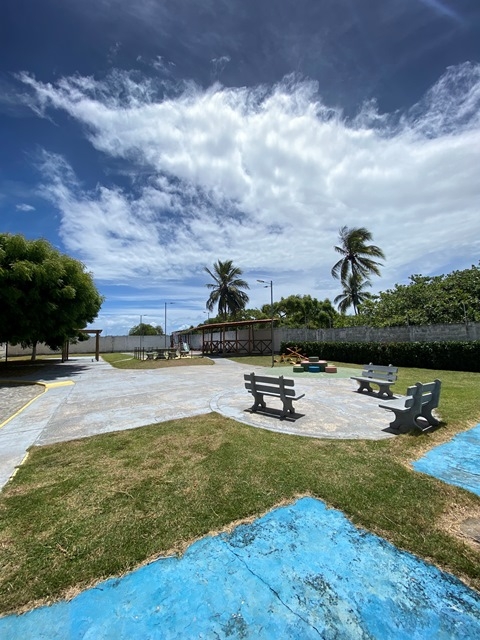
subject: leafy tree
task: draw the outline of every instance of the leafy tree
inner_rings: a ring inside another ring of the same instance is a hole
[[[229,315],[235,319],[239,312],[244,309],[249,300],[248,295],[242,290],[249,289],[248,283],[244,280],[240,278],[243,272],[240,268],[234,267],[232,261],[228,260],[224,262],[218,260],[213,266],[213,271],[206,267],[203,269],[213,278],[214,282],[206,285],[211,291],[206,307],[211,313],[216,305],[218,305],[218,315],[225,321]]]
[[[332,267],[331,273],[334,278],[340,278],[342,284],[346,284],[348,275],[359,276],[367,279],[372,274],[380,276],[379,266],[382,265],[371,258],[385,258],[383,251],[378,246],[366,244],[372,240],[372,234],[364,227],[356,228],[349,228],[345,226],[339,229],[339,235],[340,245],[334,247],[336,251],[343,257]]]
[[[252,320],[267,319],[271,317],[270,309],[270,305],[266,305],[268,306],[268,313],[263,312],[263,310],[250,308],[240,310],[236,313],[235,318],[236,321],[245,321]],[[213,320],[213,321],[218,322],[222,322],[222,318],[217,318]],[[213,318],[209,319],[211,323]]]
[[[410,275],[410,283],[406,285],[397,285],[392,289],[385,291],[363,304],[361,311],[366,323],[372,326],[390,326],[456,323],[470,321],[480,321],[480,267],[473,265],[470,269],[458,270],[446,275],[432,276]]]
[[[305,327],[314,329],[319,328],[327,328],[333,326],[334,320],[338,314],[328,299],[321,301],[308,295],[299,295],[297,294],[282,298],[278,302],[274,302],[274,316],[279,319],[279,324],[284,326],[297,327]],[[262,311],[266,317],[270,317],[270,304],[262,306]]]
[[[338,305],[339,310],[343,315],[353,305],[355,315],[357,315],[359,306],[371,297],[370,292],[365,291],[365,288],[371,286],[370,280],[363,279],[359,274],[349,274],[343,283],[343,293],[339,295],[334,299],[334,303]]]
[[[164,330],[160,325],[154,326],[143,322],[137,325],[136,325],[129,330],[129,335],[135,336],[158,335],[164,335]]]
[[[43,342],[53,349],[59,349],[65,341],[82,337],[80,330],[97,316],[103,301],[94,284],[92,275],[86,271],[82,263],[56,250],[44,239],[29,241],[20,235],[0,234],[0,305],[2,320],[0,327],[0,342],[20,343],[24,347],[33,346],[32,360],[35,360],[37,342]]]

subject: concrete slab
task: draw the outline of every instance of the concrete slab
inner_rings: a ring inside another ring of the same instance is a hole
[[[201,539],[192,545],[181,558],[173,557],[158,560],[124,576],[103,582],[70,600],[39,608],[20,616],[10,616],[0,619],[0,637],[28,640],[82,638],[129,640],[133,638],[224,639],[238,638],[259,640],[338,638],[353,639],[402,640],[413,638],[420,640],[440,639],[459,640],[480,638],[480,596],[452,576],[391,545],[380,538],[354,527],[341,512],[327,508],[321,501],[304,497],[291,505],[276,509],[252,523],[239,526],[231,532]]]
[[[425,473],[440,479],[446,482],[463,488],[480,496],[480,423],[477,426],[454,436],[451,440],[428,451],[426,455],[412,464],[416,471]]]
[[[225,359],[216,359],[214,366],[143,370],[117,370],[103,360],[97,362],[88,357],[76,357],[42,372],[42,378],[36,379],[46,384],[48,390],[7,423],[0,431],[0,487],[5,484],[17,465],[21,463],[28,448],[34,444],[43,445],[147,425],[153,423],[208,413],[213,410],[249,425],[285,433],[311,437],[379,439],[394,437],[388,430],[388,415],[378,407],[379,400],[375,397],[356,393],[356,383],[346,377],[348,372],[335,378],[324,374],[305,374],[295,379],[297,392],[306,396],[296,403],[296,415],[280,421],[278,408],[282,405],[277,399],[268,400],[269,412],[252,414],[248,409],[252,404],[252,397],[244,388],[243,373],[253,371],[265,373],[265,368],[247,366]],[[272,375],[290,375],[290,367],[271,370]]]
[[[346,379],[315,379],[310,378],[295,383],[298,390],[305,393],[305,397],[294,403],[296,414],[280,419],[282,404],[279,398],[266,398],[267,411],[253,413],[249,408],[252,404],[252,396],[243,389],[237,389],[221,392],[212,398],[210,405],[213,410],[244,423],[269,430],[296,435],[321,438],[362,439],[384,439],[393,437],[388,430],[388,422],[385,411],[378,407],[379,400],[365,394],[358,394],[355,390],[357,385]]]

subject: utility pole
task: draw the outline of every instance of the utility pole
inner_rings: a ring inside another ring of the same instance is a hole
[[[268,281],[257,279],[257,282],[264,284],[266,288],[270,287],[271,311],[271,367],[274,367],[274,329],[273,306],[273,280]]]

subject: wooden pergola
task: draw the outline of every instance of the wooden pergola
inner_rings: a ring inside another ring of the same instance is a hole
[[[77,331],[88,334],[95,335],[96,337],[95,354],[95,358],[98,363],[99,360],[99,341],[100,333],[104,330],[100,329],[93,329],[89,330],[85,329],[82,329]],[[66,341],[63,346],[62,351],[62,361],[67,361],[69,358],[69,341]]]
[[[260,320],[235,321],[220,323],[211,323],[199,326],[195,328],[202,331],[202,353],[214,355],[218,354],[241,355],[263,355],[273,353],[272,348],[272,334],[267,338],[264,337],[260,338],[255,338],[255,327],[260,325],[263,329],[273,325],[274,319],[264,319]],[[239,338],[238,333],[238,329],[248,329],[248,335]],[[226,338],[226,332],[235,330],[235,338]]]

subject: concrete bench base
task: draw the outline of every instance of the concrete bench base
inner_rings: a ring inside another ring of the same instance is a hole
[[[394,384],[397,379],[398,367],[379,365],[375,365],[371,363],[368,365],[364,365],[364,369],[360,377],[351,376],[351,379],[356,380],[359,384],[357,391],[361,394],[364,390],[368,393],[373,393],[374,391],[371,386],[371,384],[378,385],[379,390],[377,395],[380,397],[384,395],[390,398],[393,398],[393,394],[390,388],[390,386]]]
[[[251,408],[251,412],[255,412],[259,409],[265,409],[266,405],[264,397],[269,396],[280,398],[283,404],[283,410],[280,418],[284,418],[289,414],[295,414],[293,402],[303,398],[305,393],[295,397],[294,383],[294,379],[286,379],[282,376],[277,377],[265,376],[259,376],[253,372],[250,374],[244,374],[245,387],[254,397],[254,404]]]

